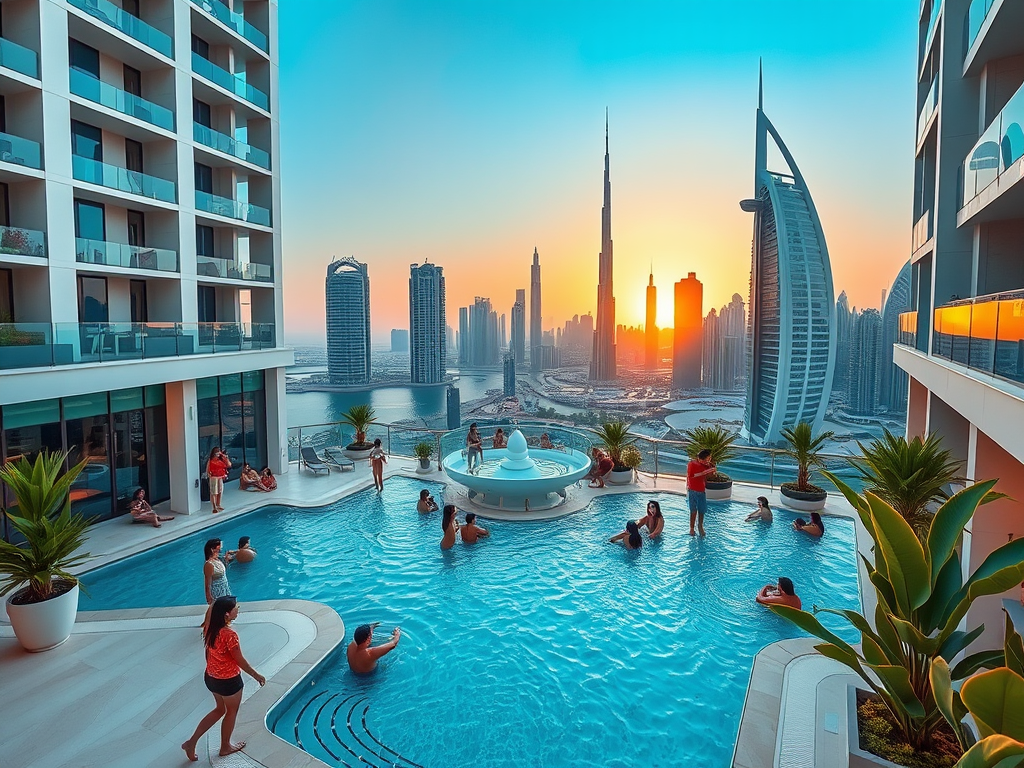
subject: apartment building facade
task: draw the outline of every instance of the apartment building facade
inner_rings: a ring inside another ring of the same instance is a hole
[[[139,487],[180,514],[200,509],[200,477],[209,449],[220,444],[238,468],[243,462],[287,471],[284,371],[293,355],[283,344],[282,310],[276,0],[234,0],[233,9],[218,0],[6,0],[0,4],[0,451],[7,461],[47,449],[68,451],[70,462],[89,461],[72,491],[72,508],[98,520],[124,514],[129,496]]]

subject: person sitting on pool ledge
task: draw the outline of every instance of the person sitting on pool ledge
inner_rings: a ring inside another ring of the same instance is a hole
[[[419,499],[417,503],[417,511],[421,513],[428,513],[437,511],[438,505],[431,495],[428,489],[422,489],[420,492]]]
[[[793,524],[793,528],[798,531],[805,533],[812,537],[819,538],[824,535],[825,525],[820,515],[817,511],[810,513],[810,522],[805,521],[801,518],[797,518]]]
[[[463,542],[469,544],[477,542],[478,538],[482,537],[486,537],[490,535],[488,530],[475,524],[477,514],[470,512],[465,515],[465,524],[459,528],[460,534]]]
[[[763,521],[769,523],[773,522],[773,515],[769,505],[768,498],[761,496],[757,498],[758,508],[744,519],[747,522]]]
[[[647,526],[649,538],[656,538],[662,533],[664,526],[664,519],[661,511],[659,502],[652,500],[648,502],[645,516],[637,520],[636,524],[638,528]]]
[[[372,624],[362,625],[356,628],[352,640],[347,649],[347,658],[350,669],[357,674],[367,674],[374,671],[377,665],[377,660],[393,650],[398,645],[401,634],[400,628],[394,628],[390,641],[375,647],[370,647],[372,642],[374,628],[379,625],[379,621]]]
[[[765,585],[756,596],[756,602],[767,605],[785,605],[799,610],[803,607],[800,598],[796,595],[793,583],[788,577],[779,577],[777,585]]]
[[[443,537],[440,546],[442,550],[449,550],[454,546],[456,539],[456,534],[459,529],[459,524],[456,516],[457,510],[455,504],[445,504],[443,511],[442,527]]]
[[[588,487],[593,488],[605,488],[605,477],[611,472],[614,467],[614,462],[610,456],[604,452],[598,451],[599,456],[595,457],[597,461],[597,467],[594,471],[594,476]]]
[[[642,546],[642,538],[639,532],[636,522],[629,520],[625,526],[625,530],[609,539],[609,543],[620,543],[626,550],[639,550]]]

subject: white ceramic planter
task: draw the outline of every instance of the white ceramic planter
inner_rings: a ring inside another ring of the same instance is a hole
[[[731,499],[732,493],[732,482],[727,483],[717,483],[714,485],[724,485],[727,487],[721,488],[712,488],[710,482],[706,484],[705,496],[707,500],[727,500]]]
[[[424,458],[418,459],[419,463],[415,473],[422,474],[427,474],[431,472],[431,460],[428,456],[428,458]]]
[[[351,450],[347,448],[343,451],[344,455],[356,462],[368,460],[370,454],[372,450],[372,447],[360,450]]]
[[[783,492],[780,495],[783,505],[787,507],[798,511],[809,512],[820,511],[824,509],[827,499],[815,500],[804,500],[791,498]]]
[[[77,615],[79,588],[77,582],[72,589],[59,596],[43,602],[24,605],[15,605],[8,599],[6,608],[13,629],[20,643],[27,651],[34,652],[44,651],[57,647],[67,640],[71,633]]]
[[[607,483],[615,485],[623,485],[632,483],[634,481],[635,471],[631,469],[620,471],[612,470],[606,478]]]

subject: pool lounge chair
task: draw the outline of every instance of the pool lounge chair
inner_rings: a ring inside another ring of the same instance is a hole
[[[323,461],[330,466],[336,468],[340,471],[347,469],[355,470],[355,463],[352,459],[345,457],[340,448],[324,448]]]
[[[314,472],[324,471],[330,474],[330,466],[320,459],[313,448],[309,447],[301,447],[300,454],[302,465]]]

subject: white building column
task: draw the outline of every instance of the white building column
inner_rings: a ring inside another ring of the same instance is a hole
[[[274,368],[264,370],[266,409],[267,446],[268,463],[275,474],[284,474],[289,470],[287,432],[287,415],[285,385],[285,368]]]
[[[168,382],[165,387],[166,397],[168,453],[171,502],[171,511],[180,514],[197,514],[201,506],[199,483],[202,462],[199,453],[199,444],[196,381],[192,380]]]

